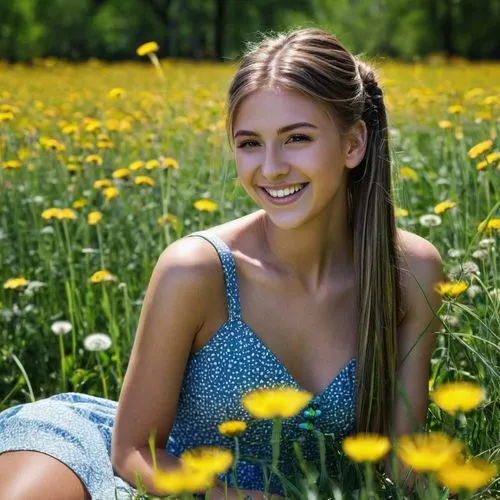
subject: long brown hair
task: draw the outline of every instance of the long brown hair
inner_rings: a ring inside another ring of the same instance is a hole
[[[366,122],[368,133],[367,149],[363,161],[348,173],[347,192],[349,223],[353,234],[355,267],[359,305],[357,360],[357,430],[388,433],[396,387],[396,373],[397,353],[396,332],[401,300],[394,211],[391,196],[391,170],[386,113],[382,94],[373,68],[347,51],[333,35],[318,29],[308,28],[266,38],[251,49],[242,59],[229,90],[227,108],[227,134],[232,138],[232,125],[238,106],[245,97],[258,90],[275,86],[299,92],[326,106],[346,131],[361,118]]]

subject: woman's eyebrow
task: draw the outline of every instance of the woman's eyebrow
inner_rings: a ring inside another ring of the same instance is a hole
[[[295,129],[304,127],[317,129],[318,127],[308,122],[300,122],[292,124],[279,128],[277,131],[278,135]],[[246,130],[239,130],[234,134],[234,138],[241,136],[247,136],[256,137],[260,135],[255,132]]]

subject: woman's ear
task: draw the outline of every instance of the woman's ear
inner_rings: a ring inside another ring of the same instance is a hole
[[[345,168],[355,168],[363,159],[366,151],[368,134],[366,124],[363,120],[358,120],[358,122],[352,126],[347,135],[346,140],[346,145]]]

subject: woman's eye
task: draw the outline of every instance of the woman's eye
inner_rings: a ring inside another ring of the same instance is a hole
[[[244,141],[237,146],[237,148],[242,148],[253,147],[256,145],[258,145],[259,144],[255,141],[247,140],[249,141]]]
[[[288,142],[293,142],[291,143],[298,142],[308,141],[312,140],[308,136],[300,134],[293,134],[288,140]]]

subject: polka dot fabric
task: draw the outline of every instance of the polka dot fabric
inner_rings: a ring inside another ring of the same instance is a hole
[[[239,438],[240,459],[237,466],[238,486],[243,489],[264,490],[264,464],[270,464],[272,421],[253,419],[240,404],[241,396],[251,390],[284,385],[302,389],[287,369],[251,328],[242,320],[235,260],[229,248],[221,238],[207,232],[199,232],[189,235],[203,238],[213,245],[219,256],[224,274],[228,307],[228,318],[202,349],[189,357],[179,398],[177,414],[167,445],[167,450],[178,457],[186,449],[207,445],[221,446],[234,449],[234,440],[220,435],[217,429],[218,424],[227,420],[245,420],[249,426]],[[37,450],[53,456],[69,466],[78,474],[94,499],[105,500],[117,498],[133,498],[134,489],[118,477],[114,476],[110,458],[111,436],[117,403],[100,398],[73,393],[66,393],[33,403],[16,406],[0,414],[0,453],[11,450]],[[280,469],[286,477],[295,474],[298,468],[292,443],[297,440],[306,460],[318,464],[318,441],[315,430],[334,435],[337,440],[354,431],[355,418],[356,358],[352,358],[325,389],[314,397],[304,412],[283,421]],[[274,493],[285,494],[281,483],[274,475],[268,489]],[[219,475],[231,487],[235,487],[232,474]]]

